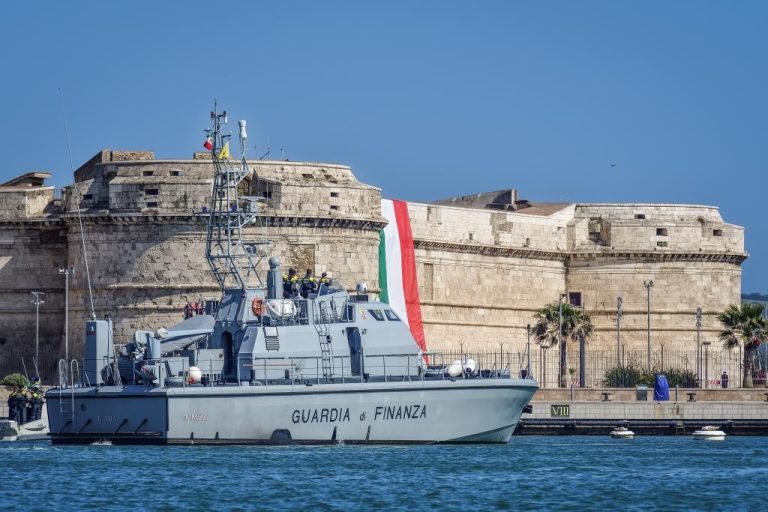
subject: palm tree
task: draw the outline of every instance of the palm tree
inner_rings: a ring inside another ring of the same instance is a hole
[[[535,322],[532,331],[536,343],[545,348],[558,345],[558,326],[560,322],[559,311],[562,306],[562,328],[560,333],[562,341],[560,348],[560,387],[567,387],[566,369],[567,365],[567,340],[577,341],[583,336],[585,340],[590,336],[593,330],[593,325],[589,316],[581,310],[567,304],[559,304],[555,302],[544,306],[534,314]]]
[[[752,371],[752,366],[755,352],[759,345],[768,339],[768,321],[762,316],[764,305],[752,303],[745,303],[740,306],[731,305],[727,307],[725,311],[716,316],[722,325],[722,329],[718,336],[726,348],[731,349],[744,344],[744,367],[743,388],[753,388]]]

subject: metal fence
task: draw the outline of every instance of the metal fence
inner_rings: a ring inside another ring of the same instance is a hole
[[[31,377],[34,375],[38,375],[44,385],[53,385],[58,383],[57,365],[59,360],[63,357],[62,353],[50,347],[40,347],[39,354],[39,361],[35,361],[35,354],[34,347],[11,347],[5,346],[0,349],[0,379],[12,373],[19,373]]]
[[[743,376],[743,351],[736,349],[731,351],[711,346],[700,351],[668,350],[660,348],[652,352],[652,358],[649,373],[646,350],[624,351],[617,357],[616,350],[594,350],[587,347],[584,356],[584,387],[635,387],[638,378],[646,378],[656,372],[667,374],[669,380],[673,376],[686,376],[693,381],[679,387],[723,387],[722,377],[725,372],[728,377],[728,388],[741,387]],[[45,385],[58,384],[57,362],[64,355],[49,347],[40,347],[40,358],[35,369],[34,350],[27,347],[3,347],[0,351],[0,378],[16,372],[31,376],[37,373]],[[464,351],[454,350],[429,355],[429,365],[447,365],[456,360],[474,359],[480,369],[500,370],[507,369],[515,376],[521,376],[528,366],[529,356],[526,351]],[[542,388],[559,388],[560,362],[560,352],[556,346],[545,351],[539,347],[532,347],[530,355],[530,372]],[[568,386],[579,387],[581,372],[579,346],[569,346],[566,367],[566,381]],[[753,367],[754,386],[763,386],[766,380],[766,363],[756,357]]]
[[[664,373],[673,387],[675,380],[680,382],[680,387],[698,387],[705,388],[722,387],[725,379],[729,388],[741,387],[743,378],[743,351],[709,347],[701,350],[667,350],[662,347],[652,352],[650,366],[647,362],[647,350],[623,351],[618,357],[615,350],[592,350],[587,347],[584,356],[584,387],[594,388],[607,387],[633,387],[638,384],[652,384],[653,374]],[[480,368],[507,368],[516,369],[519,377],[528,366],[529,356],[525,351],[494,352],[490,351],[445,351],[440,358],[433,357],[430,363],[439,364],[450,364],[453,360],[474,359]],[[530,355],[530,372],[542,388],[560,388],[560,350],[556,347],[546,350],[533,346]],[[567,386],[580,387],[581,375],[579,347],[569,346],[565,365]],[[763,386],[766,380],[765,364],[756,358],[753,365],[753,380],[755,386]]]

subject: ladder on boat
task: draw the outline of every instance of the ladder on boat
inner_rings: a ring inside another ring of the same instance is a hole
[[[321,352],[321,361],[323,374],[323,378],[327,380],[332,378],[334,373],[333,370],[333,356],[331,338],[330,334],[324,334],[320,333],[319,337]]]
[[[62,424],[59,433],[62,433],[68,429],[75,434],[75,397],[74,376],[76,372],[79,376],[79,367],[76,360],[70,360],[69,368],[64,359],[60,359],[58,364],[59,382],[59,414]],[[63,392],[68,388],[70,390],[68,398]]]
[[[314,325],[318,334],[321,353],[321,357],[322,375],[325,380],[332,379],[334,375],[334,369],[332,339],[329,326],[330,318],[329,312],[325,302],[319,302],[315,311]]]

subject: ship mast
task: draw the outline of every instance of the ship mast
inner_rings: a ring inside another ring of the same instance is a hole
[[[223,134],[221,130],[228,120],[226,111],[219,113],[215,104],[211,116],[213,127],[206,130],[207,139],[204,146],[211,151],[214,170],[214,176],[210,203],[206,242],[206,256],[212,271],[222,290],[260,288],[264,285],[256,269],[265,254],[258,246],[270,243],[265,240],[246,240],[245,229],[257,227],[260,219],[259,208],[264,199],[240,194],[243,182],[251,173],[246,158],[247,133],[245,121],[239,121],[240,161],[230,160],[229,145],[231,134]]]

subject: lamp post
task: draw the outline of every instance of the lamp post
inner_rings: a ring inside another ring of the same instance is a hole
[[[647,364],[649,371],[651,367],[651,289],[654,285],[653,280],[644,281],[644,285],[647,290]]]
[[[705,388],[708,388],[708,348],[711,342],[707,341],[705,341],[702,343],[704,347],[704,370]]]
[[[531,326],[529,323],[526,328],[527,330],[527,364],[526,377],[530,379],[532,378],[531,373],[531,364],[530,360],[531,356],[530,352],[531,348],[530,344]]]
[[[39,311],[40,305],[45,303],[42,299],[45,293],[37,291],[32,291],[33,300],[30,302],[36,306],[36,335],[35,362],[35,366],[37,366],[39,359]]]
[[[63,274],[65,277],[65,329],[64,333],[65,345],[65,359],[69,365],[68,337],[68,304],[69,280],[70,276],[74,273],[74,267],[69,267],[67,268],[60,268],[58,271],[59,274]]]
[[[621,354],[620,345],[620,330],[621,318],[623,314],[623,300],[620,295],[617,299],[617,309],[616,313],[617,331],[617,366],[621,366],[620,361],[620,352]]]
[[[697,337],[696,341],[697,345],[697,371],[700,381],[702,376],[701,346],[700,339],[700,334],[702,323],[702,308],[697,306],[695,317],[695,324],[697,332]]]
[[[562,343],[562,312],[563,300],[566,298],[567,294],[561,291],[558,298],[558,345],[560,352],[560,365],[558,378],[560,381],[560,386],[566,387],[566,383],[562,380],[565,373],[566,364],[566,353],[565,348]]]

